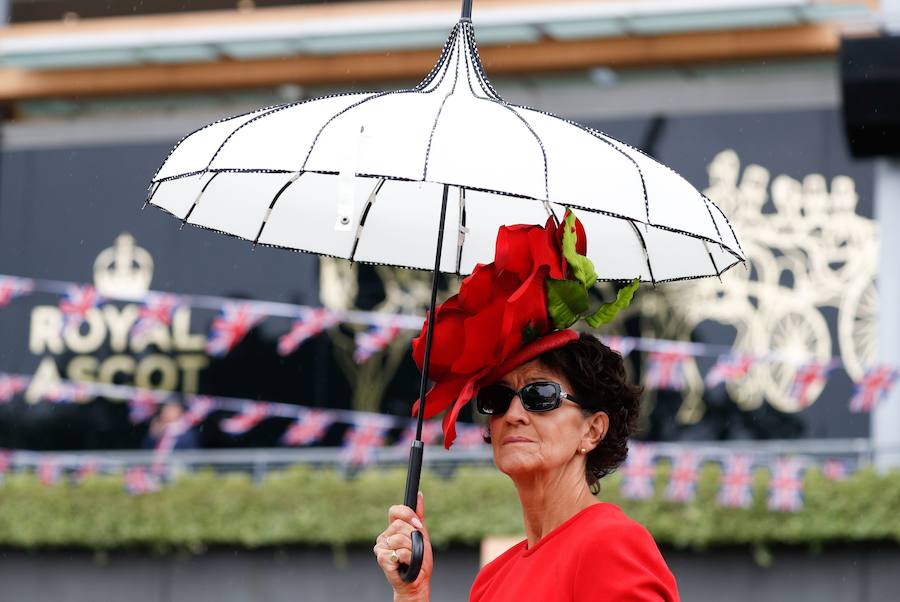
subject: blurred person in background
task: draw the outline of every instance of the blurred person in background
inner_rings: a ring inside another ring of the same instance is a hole
[[[164,438],[168,436],[174,438],[170,449],[194,449],[199,447],[199,440],[197,434],[188,421],[186,409],[180,401],[169,401],[161,406],[155,417],[151,421],[149,428],[141,446],[145,449],[156,449]]]

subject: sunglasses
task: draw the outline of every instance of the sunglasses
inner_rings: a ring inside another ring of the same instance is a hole
[[[476,399],[476,407],[478,412],[485,415],[502,415],[508,410],[513,398],[517,396],[519,397],[525,410],[531,412],[547,412],[558,408],[564,398],[577,403],[571,395],[562,391],[558,383],[546,381],[529,383],[517,391],[505,385],[495,384],[482,388],[478,393]]]

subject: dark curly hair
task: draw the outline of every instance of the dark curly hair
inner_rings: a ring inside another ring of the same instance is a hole
[[[599,493],[599,481],[623,463],[627,456],[628,440],[636,429],[640,408],[640,396],[644,388],[627,383],[622,356],[609,348],[593,335],[582,333],[579,338],[557,349],[548,351],[536,358],[544,367],[562,374],[572,386],[572,392],[586,417],[603,410],[609,417],[609,426],[607,432],[596,448],[587,454],[585,472],[586,481],[592,493]],[[485,435],[485,441],[490,442],[489,430]]]

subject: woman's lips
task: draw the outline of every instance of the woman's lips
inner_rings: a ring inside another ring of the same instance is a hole
[[[503,439],[503,444],[516,443],[521,443],[532,442],[532,440],[523,437],[515,436],[510,436],[512,437],[507,437]]]

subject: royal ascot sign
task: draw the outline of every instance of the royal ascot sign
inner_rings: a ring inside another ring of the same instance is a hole
[[[186,394],[198,393],[199,373],[210,364],[205,350],[208,336],[191,332],[191,307],[178,306],[172,314],[170,325],[158,322],[146,329],[134,330],[144,304],[130,301],[143,300],[148,293],[153,274],[153,260],[149,252],[138,246],[131,235],[123,232],[116,240],[114,246],[104,250],[98,255],[94,264],[94,284],[101,297],[119,300],[88,309],[80,324],[68,321],[59,306],[50,305],[36,306],[31,311],[28,341],[30,353],[41,358],[25,397],[30,404],[40,401],[48,392],[58,388],[61,380],[118,384],[173,391],[178,390]]]

